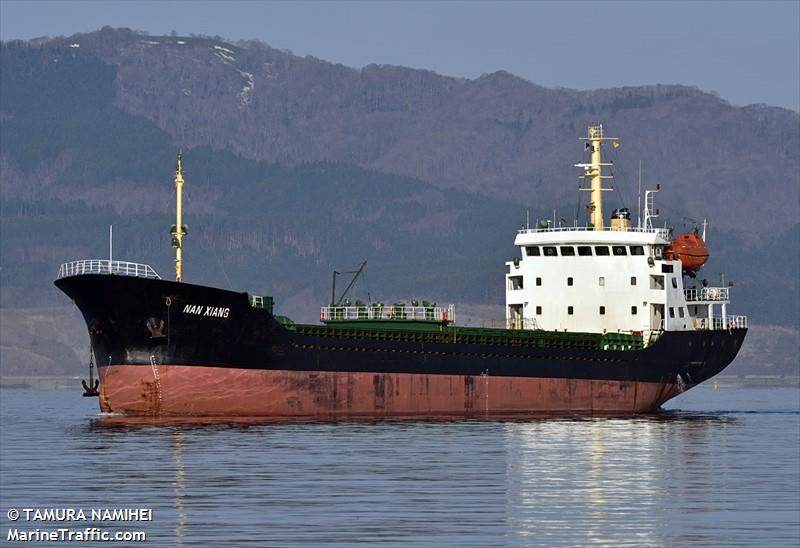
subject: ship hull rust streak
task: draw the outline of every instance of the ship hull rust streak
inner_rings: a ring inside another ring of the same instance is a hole
[[[241,369],[179,365],[157,365],[157,376],[153,368],[139,365],[110,365],[99,368],[102,379],[100,403],[102,411],[139,415],[223,415],[289,417],[349,417],[526,416],[551,413],[606,414],[646,413],[657,410],[662,403],[678,393],[678,386],[672,383],[545,378],[415,374]]]

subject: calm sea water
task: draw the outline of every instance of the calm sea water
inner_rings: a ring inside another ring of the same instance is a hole
[[[670,402],[662,414],[632,419],[563,419],[516,421],[283,423],[132,423],[100,417],[95,399],[82,398],[78,391],[0,390],[0,483],[2,543],[6,545],[8,528],[54,530],[64,523],[8,521],[10,508],[153,508],[152,522],[100,524],[108,530],[145,530],[146,546],[195,545],[222,546],[406,545],[427,546],[798,546],[800,542],[800,392],[796,389],[697,389]],[[75,528],[97,525],[79,522]]]

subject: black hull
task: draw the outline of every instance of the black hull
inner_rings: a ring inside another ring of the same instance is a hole
[[[613,381],[676,384],[682,388],[696,385],[719,373],[735,358],[746,334],[747,329],[664,332],[655,343],[642,350],[620,351],[572,348],[544,348],[515,345],[453,342],[444,333],[437,341],[407,340],[384,340],[327,333],[321,329],[315,334],[287,330],[266,310],[250,306],[247,294],[171,281],[123,276],[90,274],[61,278],[54,283],[73,300],[84,316],[98,365],[150,365],[157,364],[272,371],[299,371],[431,375],[444,375]]]

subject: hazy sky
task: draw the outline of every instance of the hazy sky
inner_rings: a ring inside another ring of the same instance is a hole
[[[584,89],[660,83],[693,85],[717,93],[734,104],[764,103],[800,110],[800,0],[745,2],[635,2],[278,2],[32,1],[0,0],[0,35],[3,40],[63,35],[99,29],[103,26],[128,27],[158,35],[170,32],[218,35],[231,40],[258,39],[275,47],[355,67],[372,63],[404,65],[468,78],[503,69],[544,86]]]

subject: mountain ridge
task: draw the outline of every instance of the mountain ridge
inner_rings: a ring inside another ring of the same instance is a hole
[[[286,165],[318,161],[338,161],[427,181],[441,188],[455,188],[533,205],[574,203],[575,140],[583,130],[574,120],[604,120],[621,140],[626,154],[618,159],[617,168],[633,180],[639,157],[645,160],[646,182],[671,187],[675,196],[696,193],[698,199],[665,198],[664,206],[685,206],[684,216],[700,218],[715,214],[719,227],[765,237],[767,231],[757,226],[741,230],[742,203],[753,199],[758,185],[768,186],[748,208],[749,215],[766,216],[785,210],[789,218],[798,216],[796,174],[800,167],[800,115],[792,110],[758,105],[735,107],[713,95],[689,86],[662,85],[582,91],[545,88],[501,70],[472,80],[438,75],[431,71],[376,64],[357,69],[309,57],[298,57],[251,40],[241,46],[210,38],[162,37],[106,29],[59,40],[66,46],[77,43],[117,68],[115,105],[151,120],[177,143],[231,151],[243,157]],[[731,215],[721,216],[705,204],[713,204],[709,181],[720,181],[731,195]]]

